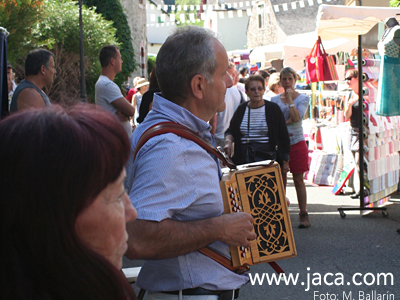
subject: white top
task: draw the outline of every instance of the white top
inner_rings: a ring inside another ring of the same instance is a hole
[[[294,122],[286,126],[288,130],[290,141],[290,145],[294,145],[301,141],[305,140],[302,125],[302,121],[309,105],[309,97],[301,93],[298,97],[293,100],[295,106],[300,113],[300,119],[298,122]],[[290,119],[289,108],[289,104],[281,102],[281,97],[280,94],[271,98],[271,102],[273,102],[279,105],[286,121]]]
[[[217,122],[215,136],[217,138],[223,140],[225,132],[229,127],[231,118],[239,105],[241,100],[240,91],[235,87],[231,87],[226,90],[225,99],[225,111],[217,113]]]
[[[110,112],[116,114],[118,110],[112,103],[114,101],[122,97],[124,97],[120,89],[117,84],[112,81],[106,76],[102,75],[101,74],[95,86],[95,103]],[[132,127],[129,121],[126,121],[121,123],[127,132],[129,137],[132,132]]]
[[[269,90],[267,93],[264,93],[263,98],[264,100],[271,101],[271,98],[277,95],[273,92]]]

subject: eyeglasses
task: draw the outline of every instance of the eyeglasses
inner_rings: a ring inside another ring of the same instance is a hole
[[[253,88],[248,89],[252,92],[261,91],[265,90],[264,89],[263,87],[259,87],[257,88],[253,87]]]
[[[352,78],[357,78],[353,76],[349,76],[351,77],[346,77],[345,80],[347,81],[351,81]]]

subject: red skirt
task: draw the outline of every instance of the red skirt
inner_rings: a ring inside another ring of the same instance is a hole
[[[307,145],[305,141],[301,141],[293,145],[291,145],[291,148],[289,156],[290,157],[289,164],[290,172],[293,174],[298,174],[303,173],[309,170],[308,165],[308,149]]]

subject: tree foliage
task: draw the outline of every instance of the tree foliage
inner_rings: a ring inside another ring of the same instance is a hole
[[[75,64],[78,71],[80,67],[79,60],[79,7],[76,1],[64,0],[44,0],[42,20],[38,23],[33,31],[33,45],[29,48],[47,48],[55,52],[55,49],[61,55],[75,54],[76,55],[69,58],[76,57],[73,62],[63,59],[59,61],[70,64]],[[101,67],[98,57],[100,49],[105,45],[110,44],[119,45],[115,36],[116,31],[111,22],[106,20],[92,9],[83,6],[82,11],[83,33],[84,37],[85,69],[87,92],[89,98],[94,99],[94,86],[101,71]],[[57,77],[62,80],[68,80],[65,78]]]
[[[41,18],[42,12],[42,1],[32,0],[2,0],[0,3],[0,26],[5,27],[10,34],[7,39],[8,41],[8,60],[14,65],[18,58],[25,57],[29,50],[22,46],[24,44],[32,40],[32,30]]]
[[[104,18],[108,20],[113,21],[113,25],[116,29],[116,36],[119,43],[121,43],[120,49],[121,55],[123,61],[122,70],[116,77],[114,81],[120,86],[132,72],[136,69],[137,63],[136,64],[134,53],[130,28],[128,24],[127,18],[124,12],[121,4],[119,0],[83,0],[84,3],[90,7],[95,7],[97,13],[102,14]]]
[[[147,66],[147,70],[148,74],[150,74],[152,70],[153,70],[155,66],[156,58],[155,56],[148,56]]]
[[[68,102],[68,99],[79,99],[80,89],[79,34],[79,8],[77,1],[65,0],[4,0],[0,5],[0,24],[10,32],[8,39],[8,49],[9,59],[13,64],[17,76],[20,80],[24,78],[24,60],[29,51],[36,48],[45,48],[55,53],[57,75],[52,86],[48,87],[46,91],[52,100],[61,103]],[[95,13],[95,11],[84,6],[82,10],[84,34],[85,66],[87,92],[89,99],[94,99],[94,86],[101,71],[98,55],[100,48],[107,44],[119,45],[115,36],[116,31],[111,22],[106,20],[100,15]]]
[[[400,0],[390,0],[390,3],[389,3],[391,7],[399,7],[400,5]]]

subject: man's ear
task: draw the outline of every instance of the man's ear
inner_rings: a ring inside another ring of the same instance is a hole
[[[110,65],[114,65],[115,64],[115,60],[116,59],[112,58],[110,60]]]
[[[45,65],[41,65],[41,67],[40,72],[43,74],[41,75],[45,75],[45,71],[46,69]]]
[[[193,96],[199,99],[203,99],[205,93],[206,85],[207,81],[205,77],[199,74],[196,74],[191,80],[190,85]]]

